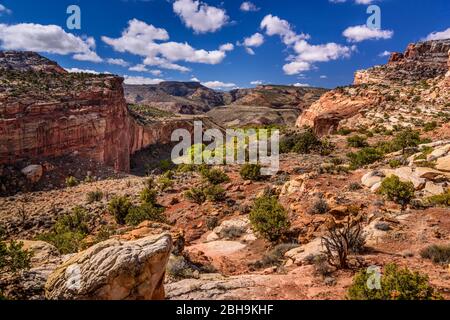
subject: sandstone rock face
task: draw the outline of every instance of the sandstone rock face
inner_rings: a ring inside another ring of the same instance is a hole
[[[16,98],[9,96],[4,97],[0,96],[0,163],[12,163],[22,159],[35,159],[67,155],[76,152],[80,155],[106,164],[120,171],[128,171],[130,150],[128,113],[123,95],[122,82],[121,78],[110,76],[88,78],[85,82],[85,91],[75,91],[71,92],[63,88],[52,96],[43,97],[39,99]],[[54,75],[59,82],[72,75]]]
[[[21,171],[30,181],[34,183],[39,181],[41,178],[43,174],[43,167],[40,165],[29,165],[21,170]]]
[[[326,135],[337,130],[340,125],[345,125],[349,127],[354,127],[358,125],[370,126],[382,121],[386,128],[392,128],[393,124],[402,125],[401,121],[395,115],[394,110],[398,110],[398,114],[405,114],[409,107],[417,106],[417,102],[408,97],[408,92],[421,85],[432,87],[436,89],[423,90],[420,96],[413,97],[423,102],[423,110],[430,110],[431,104],[438,114],[448,102],[448,91],[446,87],[450,83],[449,59],[450,39],[424,42],[410,45],[404,54],[394,54],[387,65],[379,66],[363,71],[356,72],[353,86],[335,89],[325,94],[300,115],[296,123],[297,127],[312,126],[318,135]],[[383,117],[385,110],[390,110],[388,119]],[[408,106],[403,108],[402,104]]]
[[[124,242],[117,240],[109,240],[98,244],[74,256],[57,268],[48,278],[45,289],[46,298],[55,300],[133,300],[164,299],[164,289],[163,284],[166,265],[169,258],[172,246],[172,240],[169,233],[157,236],[152,236],[129,242]]]
[[[187,120],[148,123],[142,123],[130,116],[125,99],[122,85],[123,79],[115,76],[103,75],[70,74],[53,62],[35,53],[21,52],[0,52],[0,69],[5,70],[0,75],[0,164],[16,162],[25,159],[37,159],[75,154],[113,167],[118,171],[130,171],[130,155],[153,144],[170,142],[171,134],[174,129],[184,128],[189,130],[194,125]],[[10,76],[20,81],[12,86],[9,81]]]
[[[369,93],[365,96],[356,96],[350,97],[338,91],[332,91],[325,94],[299,117],[296,124],[299,127],[308,126],[314,128],[317,135],[326,135],[336,131],[341,121],[354,115],[367,105],[374,105],[378,103],[379,99],[376,94]]]
[[[404,53],[393,53],[387,66],[375,67],[365,71],[358,71],[355,75],[355,79],[354,84],[357,85],[371,83],[377,83],[389,81],[406,80],[418,80],[432,78],[439,76],[444,76],[449,70],[448,59],[449,61],[450,40],[441,40],[439,41],[428,41],[409,45]]]
[[[436,169],[439,170],[447,172],[450,172],[450,155],[448,155],[444,157],[438,159],[436,163]]]

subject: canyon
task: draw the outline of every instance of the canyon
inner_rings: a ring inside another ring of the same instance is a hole
[[[448,251],[450,236],[449,194],[450,188],[450,39],[410,44],[404,53],[393,53],[387,64],[356,72],[353,85],[330,90],[277,85],[267,85],[221,93],[194,82],[163,82],[157,85],[124,85],[121,77],[67,72],[55,63],[35,53],[25,52],[2,52],[0,56],[0,244],[16,241],[31,255],[29,266],[17,273],[7,271],[0,274],[0,294],[10,299],[100,300],[155,299],[179,300],[184,299],[292,299],[347,300],[356,279],[372,265],[384,270],[392,263],[423,275],[424,281],[444,299],[450,299],[449,259],[444,255],[433,255],[434,250]],[[179,128],[192,129],[192,121],[201,119],[206,127],[225,128],[276,127],[281,129],[279,173],[269,177],[251,176],[242,165],[204,166],[174,165],[164,153],[172,131]],[[361,242],[348,252],[347,267],[337,267],[324,242],[333,233],[348,228],[359,228]],[[255,221],[255,215],[264,213],[271,218],[280,211],[287,222],[282,234],[274,241]],[[394,184],[408,195],[401,201],[382,191],[395,176]],[[8,183],[18,175],[36,189]],[[138,160],[149,167],[141,175],[132,170]],[[20,169],[16,176],[8,174],[15,165]],[[96,161],[98,172],[90,167]],[[156,158],[155,166],[147,159]]]

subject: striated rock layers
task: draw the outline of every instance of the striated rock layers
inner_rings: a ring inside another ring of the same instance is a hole
[[[0,52],[0,164],[16,162],[25,159],[35,159],[68,155],[73,153],[103,163],[120,171],[128,171],[130,167],[130,155],[157,142],[169,142],[172,130],[180,127],[188,129],[191,125],[186,121],[156,122],[149,125],[141,124],[129,115],[122,86],[123,78],[107,75],[74,74],[68,73],[55,63],[34,53],[26,52]]]
[[[430,41],[409,45],[405,53],[393,53],[387,65],[379,66],[363,71],[356,72],[353,86],[338,88],[325,94],[299,117],[296,123],[298,127],[309,126],[314,128],[317,134],[326,135],[336,130],[343,120],[356,117],[365,118],[366,125],[376,118],[366,111],[374,110],[378,113],[382,113],[386,110],[390,110],[391,115],[397,109],[413,109],[419,107],[421,102],[429,111],[431,106],[439,112],[448,102],[448,91],[445,87],[450,85],[450,39],[446,40]],[[352,121],[348,125],[353,125],[359,121]]]
[[[56,300],[160,300],[165,298],[164,288],[163,284],[166,266],[172,247],[172,240],[169,234],[147,237],[135,241],[125,242],[117,240],[109,240],[98,244],[74,256],[60,266],[49,276],[45,288],[45,295],[47,299]]]

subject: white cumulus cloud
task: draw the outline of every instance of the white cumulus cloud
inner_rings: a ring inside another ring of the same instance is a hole
[[[134,85],[149,85],[158,84],[164,81],[163,79],[156,79],[139,76],[132,76],[124,75],[124,82],[125,84]]]
[[[217,50],[208,51],[203,49],[195,49],[187,43],[169,41],[169,35],[165,29],[157,28],[136,19],[128,21],[128,27],[124,30],[119,38],[102,37],[103,41],[111,46],[118,52],[127,52],[144,57],[143,64],[184,72],[190,71],[190,69],[175,63],[179,61],[186,62],[208,64],[220,64],[226,56],[226,51],[230,51],[235,47],[231,44],[227,44],[223,45]]]
[[[232,83],[226,83],[219,81],[210,81],[206,82],[203,82],[202,85],[204,85],[206,87],[213,89],[229,89],[236,88],[236,84]]]
[[[14,25],[0,24],[0,44],[3,49],[10,50],[24,50],[49,53],[63,55],[73,54],[73,59],[84,61],[101,62],[102,60],[95,51],[95,41],[93,37],[82,38],[66,32],[61,27],[54,25],[45,25],[29,23],[23,23]]]
[[[129,63],[122,59],[107,58],[109,59],[106,60],[108,64],[116,65],[124,67],[126,67],[130,64]]]
[[[246,12],[253,12],[261,10],[253,3],[249,1],[246,1],[242,3],[240,7],[240,10]]]
[[[193,0],[176,0],[173,4],[173,11],[179,16],[186,26],[193,29],[197,33],[201,33],[214,32],[222,28],[227,23],[229,18],[224,10],[216,7],[210,6],[202,2]]]
[[[352,42],[361,42],[367,40],[392,39],[394,32],[390,30],[385,30],[370,28],[366,25],[360,25],[358,26],[353,26],[348,28],[343,32],[343,36],[347,38],[347,41]]]
[[[334,43],[329,43],[314,45],[309,43],[310,36],[304,33],[298,34],[294,31],[293,26],[287,21],[278,17],[268,14],[262,21],[260,25],[261,29],[269,36],[277,35],[289,49],[293,50],[295,54],[288,57],[289,62],[282,67],[286,75],[292,75],[311,70],[315,62],[326,62],[343,58],[348,58],[355,49],[357,48],[353,46],[350,47]]]
[[[450,28],[449,28],[445,30],[440,32],[434,32],[429,34],[426,38],[426,40],[435,40],[450,39]]]

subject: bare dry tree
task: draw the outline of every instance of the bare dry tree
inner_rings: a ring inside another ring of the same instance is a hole
[[[360,253],[363,251],[365,243],[365,236],[362,228],[361,223],[352,224],[349,220],[342,228],[333,227],[329,229],[327,233],[322,239],[322,245],[326,251],[325,253],[328,259],[328,263],[338,269],[343,269],[348,268],[348,255]]]
[[[23,225],[24,225],[28,219],[29,215],[26,209],[25,205],[26,199],[24,199],[22,203],[20,205],[17,210],[17,214],[20,220],[22,226]]]

